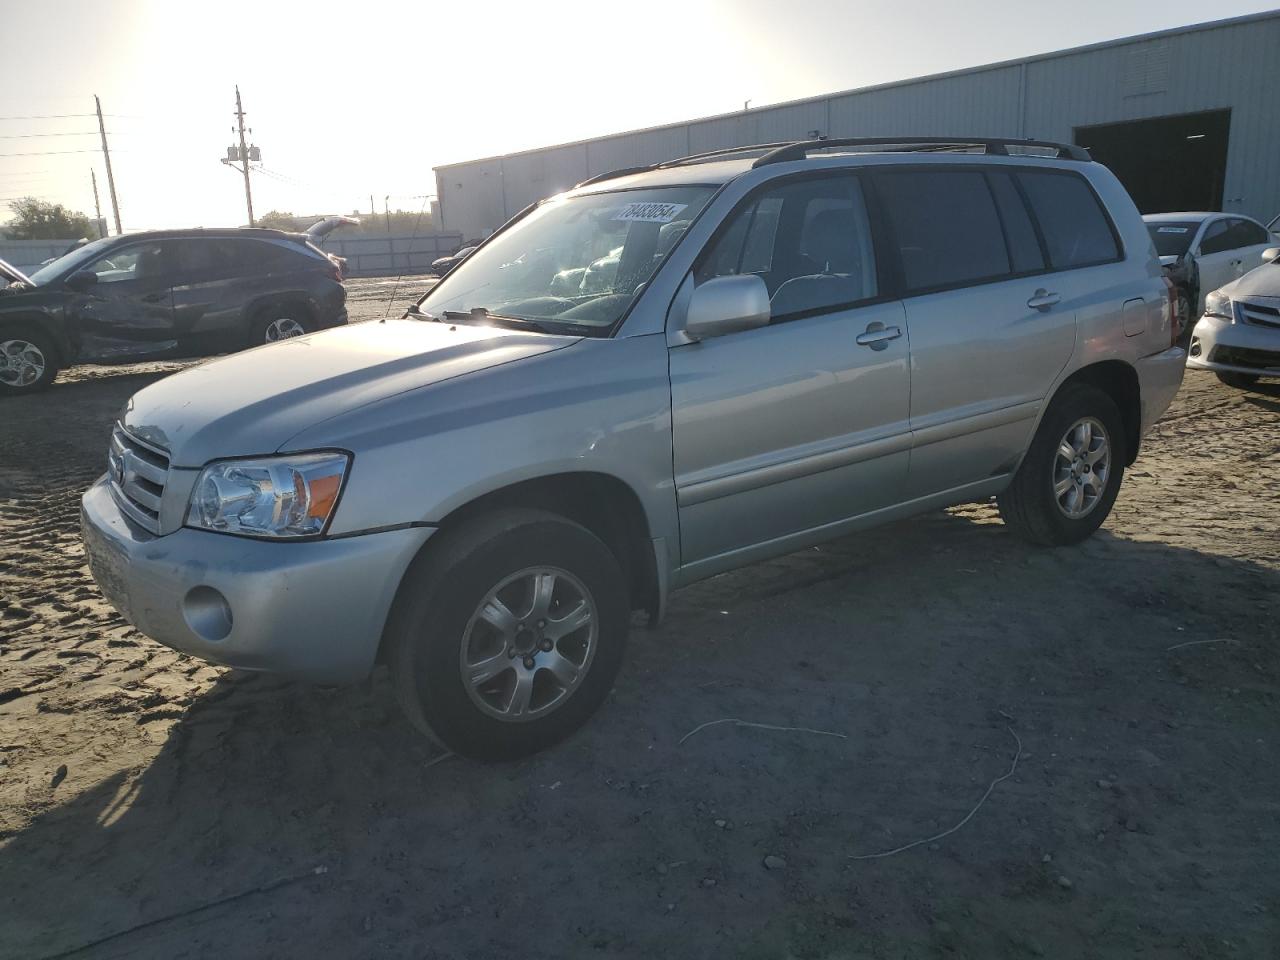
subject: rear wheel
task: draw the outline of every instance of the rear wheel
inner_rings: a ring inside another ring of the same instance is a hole
[[[57,355],[50,339],[43,332],[27,330],[0,330],[0,394],[17,395],[39,391],[50,385],[58,373]]]
[[[1257,375],[1246,374],[1234,372],[1218,372],[1216,375],[1220,382],[1227,386],[1238,389],[1250,389],[1255,386],[1259,378]]]
[[[1127,447],[1120,412],[1109,395],[1091,384],[1076,384],[1067,387],[1053,400],[1009,488],[997,498],[1002,519],[1015,533],[1033,542],[1048,545],[1067,545],[1085,539],[1101,525],[1111,510],[1121,484]]]
[[[263,345],[293,338],[311,332],[311,322],[305,311],[296,306],[271,307],[259,313],[251,325],[249,346]]]
[[[407,716],[418,728],[456,754],[492,761],[525,756],[558,742],[583,724],[607,696],[621,663],[630,621],[623,575],[611,551],[587,529],[553,514],[514,508],[480,517],[448,532],[410,569],[388,626],[389,659],[398,697]]]

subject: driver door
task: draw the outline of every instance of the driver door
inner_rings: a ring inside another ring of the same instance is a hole
[[[756,556],[772,555],[830,535],[832,525],[896,503],[903,495],[908,468],[910,375],[907,330],[902,302],[881,296],[874,249],[858,176],[845,173],[779,183],[744,202],[698,263],[690,282],[696,285],[727,275],[752,273],[764,280],[772,299],[769,325],[669,348],[674,467],[680,525],[682,565],[701,576],[730,568]]]
[[[72,309],[80,340],[79,360],[83,362],[121,362],[169,353],[176,347],[169,242],[145,240],[115,248],[85,269],[97,275],[98,281],[77,297]]]

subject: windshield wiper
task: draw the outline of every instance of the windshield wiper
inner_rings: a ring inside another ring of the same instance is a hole
[[[407,318],[411,317],[434,322],[445,322],[442,318],[436,316],[425,312],[420,309],[419,305],[416,302],[411,304],[407,308],[403,318]]]
[[[491,321],[503,326],[508,326],[520,329],[530,329],[535,331],[549,334],[553,332],[550,328],[536,320],[499,314],[491,313],[484,307],[475,307],[468,311],[453,311],[447,310],[442,313],[443,319],[451,321],[478,322]]]

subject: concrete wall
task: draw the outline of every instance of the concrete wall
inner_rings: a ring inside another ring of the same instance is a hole
[[[1232,111],[1223,205],[1225,210],[1245,212],[1267,220],[1280,211],[1280,114],[1275,66],[1280,44],[1280,10],[1100,44],[1052,54],[541,149],[435,168],[443,227],[469,237],[486,235],[529,203],[611,170],[739,145],[808,138],[813,130],[830,137],[915,135],[1017,137],[1073,141],[1075,127],[1224,108]]]
[[[406,273],[426,273],[433,260],[454,253],[462,245],[462,234],[450,232],[426,234],[415,236],[385,236],[358,234],[343,235],[339,232],[329,236],[320,246],[327,252],[347,258],[347,276],[370,276]]]
[[[0,239],[0,258],[25,273],[30,273],[37,269],[44,260],[61,255],[75,242],[75,238],[63,240],[22,240]]]

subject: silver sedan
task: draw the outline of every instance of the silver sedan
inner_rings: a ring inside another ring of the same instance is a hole
[[[1263,265],[1206,296],[1204,314],[1193,330],[1187,361],[1188,367],[1214,371],[1225,385],[1243,389],[1251,388],[1260,377],[1280,377],[1280,247],[1273,247],[1262,253]]]

